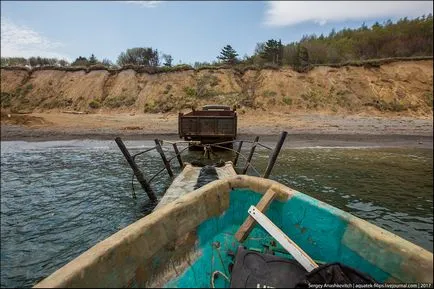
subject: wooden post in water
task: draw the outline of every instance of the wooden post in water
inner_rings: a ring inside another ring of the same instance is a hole
[[[134,173],[134,174],[151,201],[155,202],[157,199],[152,189],[145,179],[142,172],[140,170],[124,144],[120,137],[115,137],[115,141],[126,159],[132,169]]]
[[[256,136],[253,144],[252,145],[250,153],[246,162],[246,164],[242,172],[242,174],[246,174],[247,171],[252,158],[258,141],[259,141],[259,136]]]
[[[242,139],[239,143],[239,145],[236,153],[235,158],[233,162],[234,167],[236,166],[239,156],[240,152],[241,154],[241,150],[243,143]]]
[[[278,142],[275,147],[273,152],[269,160],[267,167],[263,176],[263,178],[268,178],[273,168],[279,154],[284,142],[287,135],[287,133],[286,131],[282,131]]]
[[[171,169],[170,164],[167,160],[165,156],[164,151],[163,151],[159,140],[157,139],[155,139],[156,148],[160,155],[163,161],[165,167],[169,175],[170,175],[173,179],[174,175]]]
[[[173,147],[176,154],[176,156],[180,165],[181,169],[184,167],[182,159],[179,153],[179,151],[177,147],[177,144],[175,143],[173,143]]]

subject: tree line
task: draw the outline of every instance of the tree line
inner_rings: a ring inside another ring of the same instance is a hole
[[[93,54],[89,57],[80,56],[71,63],[65,60],[61,60],[54,58],[31,57],[27,59],[22,57],[1,57],[1,66],[26,66],[30,67],[49,66],[85,66],[87,67],[95,65],[101,65],[107,67],[122,67],[128,65],[134,65],[154,67],[163,66],[171,67],[173,60],[172,56],[168,54],[160,54],[155,48],[155,50],[149,47],[139,47],[128,49],[119,55],[116,64],[108,59],[104,59],[100,60]]]
[[[241,64],[262,66],[267,65],[281,66],[288,65],[298,69],[320,64],[333,64],[353,61],[383,58],[420,56],[433,56],[433,15],[429,14],[415,19],[402,18],[394,23],[390,20],[381,24],[377,22],[368,28],[364,23],[361,27],[354,29],[345,28],[337,32],[333,29],[328,35],[304,35],[301,40],[287,44],[282,44],[281,40],[271,39],[264,42],[257,43],[253,55],[240,58],[236,50],[229,44],[222,48],[220,53],[213,62],[195,62],[194,67]],[[108,59],[99,60],[93,53],[90,57],[79,56],[71,63],[65,60],[51,58],[31,57],[27,59],[20,57],[1,57],[1,66],[27,66],[31,67],[46,66],[86,66],[101,65],[105,67],[122,67],[128,65],[135,65],[151,67],[173,67],[173,56],[162,53],[151,47],[137,47],[128,49],[119,55],[115,64]]]
[[[433,15],[429,14],[412,20],[403,17],[394,23],[389,19],[382,24],[376,22],[369,29],[364,23],[361,27],[354,29],[345,28],[337,32],[333,29],[328,35],[304,35],[301,40],[284,45],[281,40],[271,39],[265,42],[257,43],[252,56],[244,56],[241,60],[234,48],[230,45],[225,46],[217,58],[220,62],[206,63],[195,62],[195,67],[214,65],[221,63],[230,64],[242,63],[261,66],[266,65],[273,65],[277,66],[288,65],[298,69],[319,64],[334,64],[355,61],[384,58],[426,56],[433,56]]]
[[[242,60],[244,63],[260,65],[268,64],[281,65],[287,65],[297,68],[321,64],[334,64],[355,61],[384,58],[426,56],[433,56],[433,16],[431,14],[411,20],[403,18],[394,23],[390,19],[382,24],[376,22],[369,29],[364,23],[361,27],[354,29],[343,29],[337,32],[333,29],[328,35],[306,35],[299,41],[283,45],[280,40],[271,39],[265,42],[257,43],[254,54]]]

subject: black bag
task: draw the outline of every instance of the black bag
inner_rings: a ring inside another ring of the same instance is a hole
[[[245,249],[243,246],[239,246],[235,258],[235,262],[231,274],[230,288],[268,288],[272,287],[279,288],[308,288],[310,284],[372,284],[377,283],[372,278],[354,269],[339,263],[333,263],[322,265],[310,272],[308,272],[295,260],[286,259],[269,254],[265,254]]]
[[[233,288],[272,288],[270,287],[281,288],[283,287],[292,288],[301,281],[307,271],[295,260],[290,260],[282,258],[269,254],[265,254],[245,249],[241,246],[239,246],[235,258],[235,263],[232,269],[230,287]]]
[[[306,288],[310,287],[309,284],[342,284],[340,285],[349,284],[371,284],[378,283],[369,276],[362,273],[353,268],[344,265],[339,263],[330,263],[322,265],[310,272],[305,274],[305,278],[296,285],[296,288]]]

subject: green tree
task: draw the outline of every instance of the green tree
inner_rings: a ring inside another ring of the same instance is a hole
[[[163,65],[169,67],[173,66],[172,65],[173,59],[171,55],[167,54],[163,54],[162,57],[164,60],[164,61]]]
[[[305,67],[309,65],[309,54],[307,48],[301,45],[298,45],[297,50],[297,54],[299,61],[301,67]]]
[[[69,65],[69,62],[63,59],[59,60],[58,63],[59,65],[64,67]]]
[[[268,62],[275,64],[281,65],[283,60],[283,46],[280,39],[279,41],[273,39],[269,39],[264,45],[261,52],[260,51],[260,56]]]
[[[30,57],[29,60],[29,64],[31,67],[35,67],[39,65],[42,65],[37,61],[39,60],[35,57]]]
[[[1,64],[3,66],[24,66],[29,65],[29,61],[25,58],[21,57],[2,57]]]
[[[237,52],[233,49],[231,45],[226,45],[221,51],[219,56],[216,58],[218,59],[225,63],[230,64],[235,64],[237,61],[237,56],[238,56]]]
[[[88,66],[89,64],[89,62],[87,58],[85,57],[80,56],[70,65],[75,66]]]
[[[208,66],[212,66],[212,64],[208,62],[198,62],[196,61],[193,66],[193,67],[197,69],[198,68]]]
[[[101,64],[105,66],[106,67],[112,67],[115,65],[108,59],[106,58],[102,60]]]
[[[92,54],[89,59],[88,64],[90,65],[94,65],[98,63],[98,61],[94,54]]]
[[[407,18],[403,18],[395,22],[389,20],[385,21],[383,25],[377,22],[370,27],[363,23],[360,28],[352,29],[347,28],[337,31],[334,29],[326,36],[304,35],[300,41],[290,43],[284,46],[283,63],[289,65],[296,67],[300,67],[302,62],[314,64],[337,63],[359,60],[394,57],[427,56],[433,56],[433,19],[432,14],[411,20]],[[266,58],[266,61],[273,62],[269,47],[275,46],[276,42],[272,42],[255,49],[255,54],[259,54]],[[305,53],[304,49],[298,48],[298,44],[307,49],[308,61],[302,59],[306,57],[299,55]]]
[[[117,63],[121,66],[128,65],[128,64],[135,65],[140,65],[153,67],[157,67],[159,64],[159,55],[158,51],[153,49],[149,47],[145,48],[139,47],[128,49],[126,51],[121,53],[118,57]]]

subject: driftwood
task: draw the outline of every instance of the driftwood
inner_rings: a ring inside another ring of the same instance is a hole
[[[88,114],[88,112],[74,111],[62,111],[62,113],[75,114]]]

